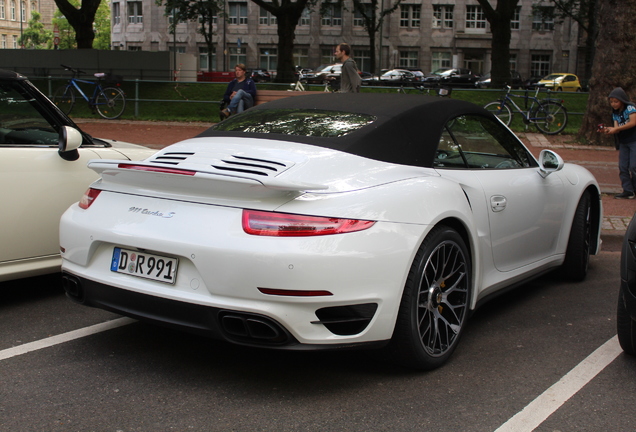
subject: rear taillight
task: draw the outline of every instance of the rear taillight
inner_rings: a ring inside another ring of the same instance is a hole
[[[101,190],[100,190],[89,188],[84,194],[81,199],[79,203],[79,207],[83,209],[87,209],[91,206],[94,201],[98,196],[100,194]]]
[[[250,210],[243,210],[242,222],[244,231],[249,234],[264,236],[298,237],[305,236],[315,236],[337,234],[361,231],[369,228],[375,224],[375,221],[321,217],[270,212]]]

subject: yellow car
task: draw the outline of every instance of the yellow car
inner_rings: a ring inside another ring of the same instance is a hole
[[[565,73],[555,73],[547,76],[542,79],[538,82],[538,85],[556,91],[567,91],[578,92],[583,91],[579,80],[577,76],[573,74]]]

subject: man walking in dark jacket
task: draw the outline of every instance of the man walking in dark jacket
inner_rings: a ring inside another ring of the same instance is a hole
[[[334,53],[337,60],[342,63],[340,92],[344,93],[351,92],[359,92],[361,84],[361,80],[356,63],[351,57],[351,48],[347,43],[342,43],[337,45]]]

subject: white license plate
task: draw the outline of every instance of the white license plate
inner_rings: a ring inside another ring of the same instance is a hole
[[[174,284],[177,273],[178,259],[119,248],[115,246],[111,263],[111,271],[122,273],[165,283]]]

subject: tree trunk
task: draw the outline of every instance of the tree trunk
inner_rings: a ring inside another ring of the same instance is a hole
[[[66,0],[55,0],[56,5],[76,32],[77,49],[92,49],[93,42],[95,35],[93,28],[94,19],[101,0],[82,0],[80,9],[78,9]]]
[[[633,101],[636,94],[636,56],[631,54],[636,42],[636,33],[634,29],[636,22],[636,2],[632,0],[601,0],[598,12],[598,20],[599,30],[590,83],[590,90],[586,112],[578,135],[579,139],[595,145],[613,145],[613,137],[600,134],[596,132],[599,124],[612,124],[611,111],[607,96],[614,87],[622,87]]]
[[[510,23],[519,0],[498,0],[495,10],[488,0],[478,0],[491,27],[492,37],[492,44],[491,88],[501,88],[506,84],[510,84],[510,48],[511,34]]]
[[[278,38],[278,58],[277,73],[275,81],[278,82],[287,83],[295,81],[295,66],[293,60],[294,36],[297,24],[300,17],[300,13],[283,13],[277,16],[278,24],[277,28]]]

